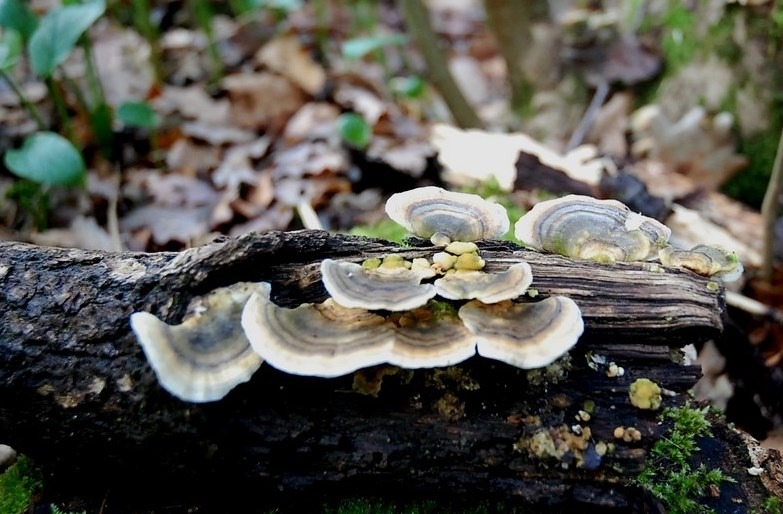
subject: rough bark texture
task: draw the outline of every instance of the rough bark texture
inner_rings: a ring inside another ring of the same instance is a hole
[[[722,330],[723,294],[688,272],[655,270],[651,264],[597,265],[529,251],[501,242],[483,243],[481,253],[493,270],[525,258],[534,270],[534,286],[542,296],[561,294],[572,297],[583,310],[587,330],[567,364],[552,370],[529,372],[477,357],[448,370],[397,371],[371,370],[361,376],[384,380],[378,397],[355,393],[351,376],[327,380],[286,375],[265,365],[221,402],[199,405],[183,403],[161,390],[127,324],[133,311],[150,311],[171,323],[179,323],[191,298],[241,280],[272,281],[274,301],[285,306],[325,299],[317,267],[324,257],[358,260],[395,251],[409,257],[432,255],[430,246],[400,248],[375,240],[308,231],[249,235],[176,254],[116,254],[35,247],[17,243],[0,243],[0,440],[37,459],[62,487],[124,489],[154,494],[204,494],[221,487],[222,506],[250,490],[258,502],[307,491],[312,498],[358,491],[365,495],[404,492],[406,496],[469,495],[517,501],[529,505],[577,505],[637,512],[647,500],[628,480],[641,470],[650,445],[662,431],[655,412],[637,410],[628,403],[628,385],[640,376],[652,379],[674,394],[664,404],[675,405],[698,378],[698,369],[674,363],[671,348],[717,335]],[[615,426],[635,426],[644,434],[641,443],[618,443],[616,451],[601,459],[590,453],[587,469],[575,466],[579,451],[558,459],[533,455],[526,442],[537,431],[578,424],[591,428],[592,442],[611,441]],[[626,368],[626,376],[611,378],[587,366],[587,352],[602,355]],[[579,422],[574,418],[587,401],[596,404],[591,420]]]

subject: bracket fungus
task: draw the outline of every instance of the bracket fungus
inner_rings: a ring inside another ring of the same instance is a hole
[[[402,311],[422,306],[437,293],[434,285],[420,283],[422,279],[432,277],[435,273],[429,269],[408,269],[404,267],[389,269],[382,268],[368,269],[359,264],[326,259],[321,264],[322,282],[333,300],[343,307],[376,310]]]
[[[688,269],[700,275],[719,279],[725,282],[731,282],[739,279],[745,269],[734,252],[730,252],[722,248],[706,245],[698,245],[689,250],[682,250],[670,246],[659,250],[659,259],[664,266],[676,266]]]
[[[280,307],[271,301],[271,285],[264,283],[262,289],[250,297],[242,313],[241,324],[254,350],[274,367],[291,374],[327,377],[334,377],[346,374],[361,368],[387,362],[393,340],[393,330],[384,317],[371,313],[366,310],[343,307],[330,299],[321,304],[304,304],[292,309]]]
[[[461,307],[458,314],[470,331],[476,335],[478,355],[504,362],[523,369],[542,367],[550,364],[568,351],[574,346],[584,330],[584,325],[580,309],[572,299],[559,296],[554,296],[536,303],[518,303],[506,302],[490,305],[474,300]]]
[[[636,261],[656,258],[659,250],[666,246],[671,233],[670,229],[658,221],[632,212],[626,205],[614,200],[602,200],[580,195],[570,195],[538,203],[515,224],[515,238],[535,248],[571,257],[610,263],[618,261]]]
[[[480,271],[458,271],[435,281],[434,286],[439,296],[453,300],[463,300],[477,299],[486,304],[490,304],[515,298],[525,293],[531,284],[533,277],[530,265],[526,262],[520,262],[509,267],[506,271],[497,273],[487,273]]]
[[[485,239],[499,238],[508,231],[510,223],[505,209],[502,205],[485,200],[478,195],[452,192],[433,186],[419,188],[392,195],[386,203],[386,211],[390,218],[419,237],[428,238],[436,245],[446,245],[453,241],[475,241]]]
[[[263,284],[241,282],[225,288],[219,288],[194,302],[194,313],[185,319],[181,325],[170,326],[148,312],[137,312],[131,315],[130,323],[161,385],[174,396],[190,402],[207,402],[221,399],[237,385],[247,381],[263,362],[261,357],[252,349],[240,326],[241,313],[247,299],[256,291],[263,288]]]

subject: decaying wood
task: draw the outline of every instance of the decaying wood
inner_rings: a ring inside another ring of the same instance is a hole
[[[603,266],[538,253],[500,242],[483,243],[482,254],[494,270],[524,258],[532,265],[534,287],[542,296],[565,294],[578,302],[586,320],[586,332],[567,364],[548,371],[527,372],[478,357],[448,370],[370,370],[362,377],[384,377],[378,397],[354,392],[353,376],[325,379],[290,376],[265,366],[220,402],[200,405],[181,403],[160,388],[128,326],[131,312],[149,310],[170,323],[179,323],[191,298],[238,281],[271,281],[274,301],[286,306],[325,299],[317,268],[323,258],[358,260],[395,251],[409,257],[432,255],[430,246],[401,248],[376,240],[307,231],[248,235],[180,253],[118,254],[35,247],[19,243],[0,243],[0,440],[37,459],[54,477],[53,482],[79,488],[117,487],[119,481],[132,490],[208,492],[219,486],[223,503],[249,489],[261,504],[265,494],[310,493],[310,498],[359,491],[364,494],[449,495],[470,494],[534,504],[585,505],[621,511],[639,511],[645,500],[628,479],[639,472],[653,440],[662,433],[655,412],[637,410],[628,403],[628,385],[639,377],[651,378],[673,394],[664,403],[676,404],[699,377],[698,369],[673,363],[671,348],[715,336],[722,330],[723,295],[701,277],[644,263]],[[617,443],[617,450],[584,469],[576,467],[575,454],[558,459],[533,454],[526,443],[535,432],[578,424],[591,428],[593,442],[610,441],[617,425],[637,427],[643,434],[641,443]],[[624,377],[607,377],[603,369],[590,369],[588,354],[603,356],[627,369]],[[596,406],[590,421],[575,420],[586,401]]]

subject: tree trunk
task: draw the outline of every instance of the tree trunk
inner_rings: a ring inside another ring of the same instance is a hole
[[[654,412],[635,409],[628,400],[628,385],[638,378],[649,378],[670,392],[663,404],[676,405],[699,376],[699,369],[674,362],[670,347],[702,341],[722,331],[723,295],[702,278],[681,270],[657,270],[649,263],[600,265],[524,250],[510,243],[486,242],[480,246],[489,269],[499,269],[525,258],[534,272],[533,287],[543,296],[559,294],[573,298],[583,311],[587,331],[569,358],[546,370],[526,371],[478,357],[452,368],[411,372],[379,367],[356,374],[359,380],[383,381],[377,396],[356,393],[353,376],[325,379],[289,376],[266,365],[219,403],[187,404],[162,391],[127,323],[132,311],[149,311],[171,323],[179,323],[191,298],[238,281],[271,281],[274,301],[286,307],[326,298],[317,267],[323,258],[358,260],[393,252],[409,257],[428,256],[438,250],[430,246],[401,248],[382,241],[312,232],[252,234],[175,254],[108,253],[36,247],[19,243],[0,243],[0,440],[37,460],[53,476],[52,483],[61,488],[144,492],[141,497],[181,494],[219,499],[220,508],[249,495],[259,504],[307,491],[309,499],[360,490],[364,495],[402,493],[409,497],[435,495],[498,498],[530,505],[589,506],[605,510],[640,512],[646,501],[630,480],[642,469],[647,451],[663,430]],[[543,430],[558,438],[578,424],[591,430],[586,446],[556,458],[536,451],[530,437]],[[594,451],[598,442],[612,442],[616,426],[635,426],[643,433],[640,443],[616,443],[616,449],[602,458]],[[596,355],[627,369],[623,377],[608,377]],[[590,420],[577,421],[578,410],[591,410]]]

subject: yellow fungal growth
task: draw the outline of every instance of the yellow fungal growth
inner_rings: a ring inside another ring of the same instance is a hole
[[[474,243],[470,242],[466,242],[454,241],[446,246],[445,251],[451,254],[459,256],[464,254],[471,253],[478,253],[478,246]]]
[[[408,269],[411,267],[411,263],[407,261],[400,255],[393,254],[385,257],[379,267],[381,269],[397,269],[404,268]]]
[[[457,260],[457,256],[444,252],[438,252],[432,256],[433,262],[432,267],[434,271],[441,274],[453,268]]]
[[[655,410],[661,406],[662,399],[660,386],[654,382],[646,378],[639,378],[629,386],[629,397],[632,404],[637,408]]]
[[[382,262],[380,258],[376,257],[372,258],[369,258],[362,262],[362,267],[366,269],[378,269]]]
[[[615,428],[613,432],[613,436],[617,439],[622,439],[625,433],[625,427],[621,426],[619,426]]]
[[[461,420],[465,415],[465,404],[457,396],[447,391],[440,399],[436,401],[433,407],[444,419],[451,422]]]
[[[415,271],[419,270],[422,271],[426,271],[431,269],[431,265],[429,261],[425,258],[415,258],[411,263],[411,270]]]
[[[561,425],[557,427],[539,429],[531,436],[522,438],[513,445],[514,451],[526,452],[533,457],[544,459],[552,458],[561,461],[561,466],[568,467],[570,463],[574,463],[577,467],[587,467],[593,469],[600,464],[600,460],[596,462],[590,457],[592,433],[590,427],[578,425],[571,427]],[[590,463],[587,459],[594,461]]]
[[[595,448],[596,453],[600,456],[605,456],[608,451],[608,444],[602,441],[600,441],[596,443]]]
[[[466,254],[459,255],[453,267],[458,270],[473,270],[477,271],[483,269],[485,265],[485,261],[475,253],[464,253]]]
[[[365,395],[376,397],[379,395],[384,377],[399,374],[400,368],[388,366],[379,367],[364,369],[358,371],[354,374],[352,388],[354,392]]]
[[[628,443],[632,442],[636,442],[641,441],[642,435],[640,431],[634,427],[626,428],[622,437],[623,441]]]

